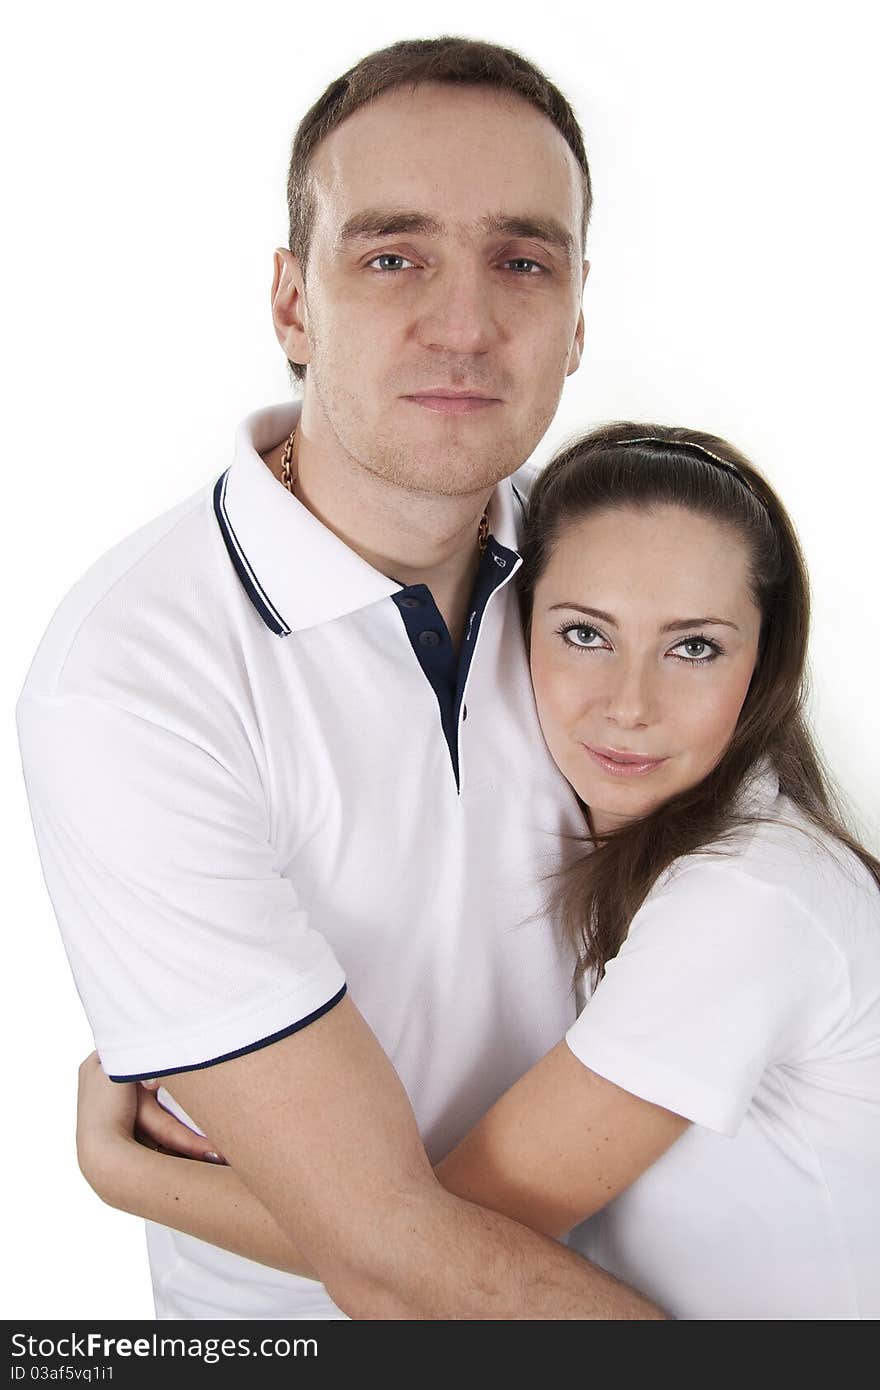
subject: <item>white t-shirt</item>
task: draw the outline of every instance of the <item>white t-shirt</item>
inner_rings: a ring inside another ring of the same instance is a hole
[[[682,1319],[874,1319],[880,1315],[880,891],[856,857],[809,828],[766,769],[748,795],[751,808],[774,819],[739,832],[723,849],[681,859],[664,875],[633,920],[627,939],[566,1038],[572,1051],[590,1069],[628,1091],[694,1121],[664,1157],[571,1238],[575,1247]]]
[[[259,456],[290,433],[296,407],[261,411],[241,428],[232,466],[201,493],[118,545],[83,578],[56,613],[32,666],[18,709],[24,769],[47,884],[105,1070],[118,1079],[166,1074],[213,1064],[307,1026],[349,990],[408,1089],[429,1155],[439,1160],[508,1086],[562,1037],[575,1015],[570,956],[542,909],[546,874],[559,866],[565,835],[580,823],[574,798],[549,757],[538,726],[514,588],[521,509],[509,482],[497,487],[490,505],[490,534],[458,659],[426,586],[404,586],[371,568],[281,486]],[[157,1311],[163,1318],[339,1317],[321,1285],[254,1264],[184,1235],[152,1225],[150,1243]]]

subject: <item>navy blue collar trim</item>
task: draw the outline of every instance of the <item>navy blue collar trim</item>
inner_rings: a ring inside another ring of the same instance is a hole
[[[291,630],[279,613],[260,584],[252,567],[239,542],[226,511],[225,499],[228,474],[228,469],[217,481],[213,494],[213,505],[222,536],[231,560],[245,591],[262,620],[271,631],[280,636],[288,636]]]
[[[343,986],[330,1000],[307,1016],[286,1028],[229,1053],[196,1063],[184,1064],[156,1071],[150,1071],[132,1075],[109,1075],[111,1081],[120,1083],[147,1080],[178,1074],[182,1072],[203,1069],[240,1057],[261,1049],[299,1031],[329,1012],[346,995],[347,985]]]
[[[494,536],[490,536],[486,550],[481,559],[472,594],[465,638],[459,659],[451,729],[450,746],[453,751],[453,762],[457,786],[459,782],[458,749],[458,722],[468,675],[476,644],[476,640],[487,604],[493,593],[508,580],[520,558],[518,554],[498,542]]]
[[[502,545],[490,536],[478,570],[471,596],[465,633],[457,656],[447,629],[428,586],[420,584],[403,588],[391,597],[398,608],[414,653],[437,698],[442,729],[448,748],[456,787],[460,790],[458,731],[466,683],[480,627],[487,604],[493,593],[511,577],[519,559],[518,554]]]

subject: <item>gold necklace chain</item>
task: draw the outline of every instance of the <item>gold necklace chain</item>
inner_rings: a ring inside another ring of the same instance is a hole
[[[286,440],[282,457],[281,482],[289,492],[293,495],[296,479],[296,471],[291,469],[298,435],[298,424]]]
[[[281,481],[284,487],[293,495],[297,478],[297,472],[296,463],[298,455],[298,424],[286,440],[282,456]],[[479,523],[478,532],[478,540],[479,552],[482,557],[487,547],[489,534],[488,510],[484,510]]]

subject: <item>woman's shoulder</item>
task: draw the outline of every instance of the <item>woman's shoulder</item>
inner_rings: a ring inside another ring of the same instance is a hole
[[[866,1073],[876,1058],[880,1003],[880,892],[858,858],[812,825],[765,771],[742,791],[740,825],[720,842],[678,859],[656,885],[634,917],[627,936],[566,1039],[572,1051],[586,1065],[622,1087],[723,1134],[734,1135],[767,1069],[782,1065],[802,1078],[817,1077],[821,1087],[861,1084],[857,1070],[846,1083],[834,1069],[852,1058],[867,1058]]]
[[[742,910],[750,910],[780,921],[795,918],[811,923],[833,939],[850,936],[858,925],[875,933],[880,925],[880,890],[867,868],[845,844],[815,823],[781,790],[775,772],[766,764],[759,767],[741,791],[736,807],[741,819],[725,837],[675,861],[656,884],[650,899],[699,895],[702,890],[736,901]]]

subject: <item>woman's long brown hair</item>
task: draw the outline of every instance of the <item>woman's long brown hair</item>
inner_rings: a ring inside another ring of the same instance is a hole
[[[646,815],[596,839],[590,832],[584,838],[589,850],[565,870],[553,899],[578,953],[578,975],[589,971],[596,982],[624,941],[635,914],[662,873],[678,858],[724,843],[733,831],[757,819],[738,804],[738,794],[762,760],[768,759],[779,779],[780,791],[799,808],[813,828],[832,837],[862,861],[880,887],[880,864],[847,829],[805,720],[806,662],[809,627],[809,581],[793,523],[767,482],[740,452],[715,435],[678,428],[622,422],[598,429],[563,449],[539,476],[531,495],[520,576],[520,592],[527,634],[530,630],[534,590],[565,530],[593,513],[624,507],[642,509],[671,505],[700,513],[734,529],[749,547],[751,594],[763,617],[756,669],[733,736],[717,765],[701,782],[671,798]]]

